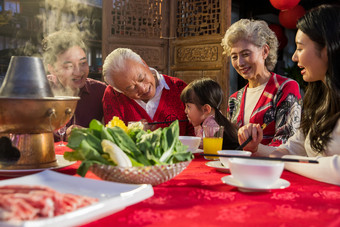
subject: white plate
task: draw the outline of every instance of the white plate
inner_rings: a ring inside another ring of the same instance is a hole
[[[65,159],[64,159],[63,155],[56,155],[56,158],[57,166],[45,168],[35,169],[24,169],[10,170],[0,169],[0,176],[13,177],[21,176],[30,174],[40,172],[44,170],[51,169],[58,169],[66,167],[76,163],[76,161],[69,161]]]
[[[219,160],[215,161],[210,161],[206,163],[207,166],[212,167],[221,172],[228,173],[230,173],[229,166],[223,166]]]
[[[195,153],[203,153],[203,149],[197,149],[194,151],[190,151],[194,154]]]
[[[243,192],[264,192],[269,191],[272,189],[283,189],[289,187],[290,185],[289,181],[282,179],[281,178],[272,185],[268,187],[264,188],[253,187],[249,187],[245,186],[235,179],[232,175],[229,175],[221,178],[222,182],[233,186],[238,187],[239,190]]]
[[[125,184],[86,178],[71,176],[49,170],[45,170],[45,171],[27,176],[0,181],[0,185],[11,185],[15,184],[26,185],[42,185],[50,187],[59,192],[64,193],[70,193],[78,195],[88,196],[99,199],[99,202],[62,215],[51,218],[44,218],[39,220],[29,221],[25,221],[17,223],[0,222],[0,226],[10,226],[41,227],[50,226],[48,227],[72,226],[79,225],[93,221],[114,213],[123,209],[128,206],[139,202],[152,196],[154,192],[152,186],[148,184]]]

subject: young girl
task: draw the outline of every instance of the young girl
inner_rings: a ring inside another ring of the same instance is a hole
[[[207,78],[203,78],[191,82],[187,86],[182,92],[180,97],[182,102],[186,105],[185,112],[190,122],[195,128],[195,135],[201,137],[203,136],[203,126],[208,125],[212,126],[216,125],[224,126],[224,130],[223,141],[222,149],[235,149],[239,145],[237,139],[237,130],[236,126],[231,123],[219,110],[223,99],[223,92],[221,88],[218,83],[211,79]]]

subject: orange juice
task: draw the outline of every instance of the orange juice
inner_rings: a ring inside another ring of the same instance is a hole
[[[218,154],[217,151],[222,149],[223,138],[216,138],[210,137],[207,137],[203,138],[203,146],[204,154]],[[215,158],[210,156],[205,156],[206,159],[218,159],[218,157]]]

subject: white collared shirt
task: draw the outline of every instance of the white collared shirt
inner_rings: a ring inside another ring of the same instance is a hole
[[[156,111],[159,104],[163,89],[163,88],[168,90],[170,89],[165,80],[162,74],[160,74],[154,69],[150,67],[150,69],[153,75],[157,78],[158,82],[159,82],[157,87],[156,90],[155,96],[146,103],[144,101],[135,99],[134,100],[147,112],[151,119],[153,119],[154,116]]]

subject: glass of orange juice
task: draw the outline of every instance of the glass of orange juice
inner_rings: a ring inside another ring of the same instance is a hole
[[[203,135],[203,148],[204,154],[218,154],[217,151],[222,150],[223,136],[224,127],[222,126],[211,126],[205,125],[204,127],[203,125],[203,130],[204,134]],[[211,160],[218,160],[219,158],[220,157],[205,156],[206,159]]]

